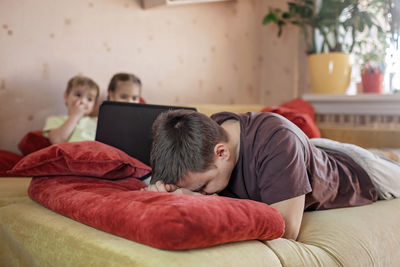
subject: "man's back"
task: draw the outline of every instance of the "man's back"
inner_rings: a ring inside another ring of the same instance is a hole
[[[256,113],[236,114],[224,112],[215,114],[211,117],[220,124],[229,119],[239,120],[241,125],[241,142],[239,159],[233,172],[228,187],[220,194],[242,198],[250,199],[270,204],[293,198],[306,194],[305,210],[325,209],[350,206],[364,205],[376,200],[376,191],[367,173],[351,159],[341,154],[321,150],[312,145],[309,140],[299,128],[283,117],[272,113]]]

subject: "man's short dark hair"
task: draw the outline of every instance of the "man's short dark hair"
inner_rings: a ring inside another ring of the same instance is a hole
[[[205,171],[211,167],[214,161],[214,148],[217,143],[222,142],[227,142],[228,138],[224,129],[209,117],[201,113],[187,110],[175,110],[160,114],[153,125],[153,142],[150,159],[153,173],[152,172],[151,185],[160,180],[167,184],[176,184],[188,171],[193,172],[200,172]]]

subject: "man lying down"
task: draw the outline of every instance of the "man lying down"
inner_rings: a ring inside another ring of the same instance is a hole
[[[209,117],[198,112],[183,110],[176,110],[159,115],[153,126],[154,139],[151,154],[151,165],[153,172],[150,184],[145,190],[189,194],[218,194],[224,196],[253,200],[265,203],[277,209],[285,220],[286,230],[283,237],[296,240],[298,235],[304,211],[329,209],[343,207],[358,206],[372,203],[378,199],[391,199],[400,196],[400,165],[388,160],[383,159],[364,149],[355,145],[342,143],[322,138],[310,139],[295,125],[282,116],[272,113],[254,113],[238,114],[226,112],[218,113]]]

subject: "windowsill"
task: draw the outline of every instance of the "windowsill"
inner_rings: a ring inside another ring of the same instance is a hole
[[[163,5],[172,6],[176,5],[191,4],[208,3],[215,2],[219,2],[232,1],[230,0],[143,0],[142,3],[143,8],[149,8],[158,6]]]
[[[400,115],[400,94],[370,94],[348,95],[312,94],[303,94],[302,98],[312,104],[317,114],[343,114],[388,115]]]

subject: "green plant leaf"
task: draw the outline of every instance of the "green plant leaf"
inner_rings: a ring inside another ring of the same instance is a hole
[[[311,18],[313,15],[313,9],[308,6],[303,6],[299,8],[299,13],[301,18]]]
[[[282,18],[284,19],[288,19],[292,17],[292,16],[289,12],[286,12],[282,13]]]
[[[271,22],[278,23],[279,19],[278,15],[275,13],[271,12],[269,13],[264,17],[263,22],[264,25],[271,23]]]
[[[354,47],[368,46],[364,42],[360,43],[359,35],[360,36],[373,32],[374,36],[378,34],[386,35],[385,28],[380,26],[380,21],[376,19],[376,16],[383,16],[380,14],[388,14],[390,5],[395,0],[318,0],[318,11],[316,5],[317,0],[292,0],[287,2],[288,11],[283,11],[278,8],[271,8],[269,13],[264,17],[263,24],[275,23],[278,27],[278,36],[281,36],[286,24],[296,25],[301,28],[304,34],[304,38],[307,43],[308,51],[312,53],[317,53],[317,49],[321,49],[318,53],[322,52],[335,51],[351,52]],[[373,38],[368,38],[367,43],[373,47]]]

